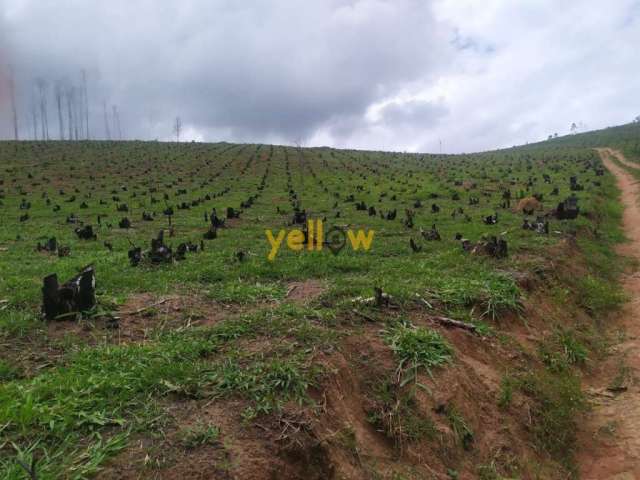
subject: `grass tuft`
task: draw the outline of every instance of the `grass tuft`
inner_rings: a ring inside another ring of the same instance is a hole
[[[400,359],[398,367],[398,373],[399,377],[403,372],[407,374],[401,384],[402,386],[410,380],[417,380],[417,375],[421,369],[430,375],[433,367],[440,366],[451,361],[453,354],[453,349],[440,333],[433,330],[414,326],[405,322],[401,322],[389,328],[383,332],[384,338],[396,356]]]

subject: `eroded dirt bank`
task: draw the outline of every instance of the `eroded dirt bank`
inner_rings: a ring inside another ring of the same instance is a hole
[[[587,389],[593,399],[593,409],[582,426],[582,431],[578,448],[580,473],[583,480],[631,480],[640,478],[640,385],[636,380],[640,375],[640,272],[635,270],[625,275],[622,282],[629,299],[620,313],[616,325],[620,327],[622,341],[616,346],[612,356],[596,369],[593,376],[588,380]],[[620,246],[618,253],[640,259],[640,184],[629,172],[615,163],[612,157],[631,167],[637,167],[623,157],[621,153],[610,149],[598,149],[605,165],[617,178],[618,185],[622,192],[621,199],[625,207],[623,220],[624,230],[630,241]]]

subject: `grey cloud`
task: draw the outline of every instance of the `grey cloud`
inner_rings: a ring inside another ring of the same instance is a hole
[[[552,132],[566,133],[572,121],[583,122],[594,128],[628,121],[640,113],[640,84],[636,80],[640,39],[640,13],[638,0],[618,0],[614,6],[597,0],[559,4],[552,0],[522,3],[505,0],[310,0],[302,3],[291,0],[195,0],[179,2],[164,0],[112,0],[107,2],[66,0],[0,0],[0,70],[10,62],[16,70],[22,134],[30,132],[29,113],[35,77],[45,77],[52,85],[60,78],[78,84],[82,68],[88,73],[92,136],[104,137],[102,102],[118,106],[127,138],[170,139],[172,120],[180,114],[186,135],[204,140],[255,141],[362,148],[435,151],[441,141],[448,152],[482,150],[542,139]],[[11,138],[7,96],[0,86],[0,138]],[[52,97],[49,101],[49,129],[56,137],[57,124]],[[381,105],[375,120],[367,113]]]
[[[312,1],[308,2],[275,1],[231,2],[227,1],[157,2],[125,2],[80,3],[71,1],[25,0],[0,19],[0,28],[7,32],[9,53],[19,75],[24,104],[31,79],[39,75],[51,79],[78,76],[81,68],[87,69],[94,129],[102,134],[101,101],[119,105],[129,137],[168,138],[171,119],[180,114],[185,125],[201,132],[209,140],[209,132],[221,129],[231,132],[232,140],[261,140],[269,137],[287,141],[306,136],[335,117],[362,116],[369,105],[408,83],[438,75],[448,56],[449,29],[434,19],[430,3],[413,0]]]
[[[414,125],[418,125],[424,128],[428,128],[434,126],[438,120],[447,114],[448,110],[442,103],[437,103],[425,100],[415,100],[403,103],[397,102],[391,103],[385,106],[381,112],[383,122],[390,125],[407,124]]]

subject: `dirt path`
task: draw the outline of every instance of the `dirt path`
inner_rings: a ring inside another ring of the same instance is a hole
[[[578,463],[582,480],[640,480],[640,381],[640,321],[640,271],[635,271],[622,278],[623,285],[629,297],[629,301],[624,307],[616,324],[624,333],[620,343],[616,345],[612,356],[596,369],[593,376],[587,382],[587,390],[593,402],[593,409],[582,425],[578,443]],[[598,149],[605,165],[617,178],[618,185],[622,192],[622,201],[625,207],[623,220],[624,230],[630,241],[619,248],[619,253],[640,259],[640,183],[623,168],[615,164],[611,157],[617,158],[620,162],[635,168],[640,168],[625,159],[620,152],[609,149]]]
[[[632,162],[626,159],[623,154],[619,151],[609,148],[597,148],[596,150],[598,151],[602,158],[613,157],[621,163],[631,168],[640,169],[640,164]]]

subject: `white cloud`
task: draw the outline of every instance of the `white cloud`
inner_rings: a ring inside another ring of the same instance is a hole
[[[65,76],[77,82],[81,67],[89,71],[93,134],[104,132],[101,103],[118,104],[127,137],[170,139],[172,118],[182,116],[185,135],[198,140],[289,142],[304,138],[304,144],[383,149],[438,151],[441,139],[447,152],[487,149],[541,139],[554,132],[565,133],[573,120],[594,128],[627,121],[639,114],[640,82],[636,81],[640,39],[640,2],[627,0],[604,3],[594,0],[579,2],[476,0],[322,0],[303,2],[254,0],[245,2],[193,0],[189,2],[143,1],[82,2],[61,0],[0,0],[0,40],[5,46],[5,61],[16,65],[20,90],[22,131],[28,131],[27,114],[33,78],[40,75],[54,81]],[[0,106],[0,136],[11,136],[5,99]]]

